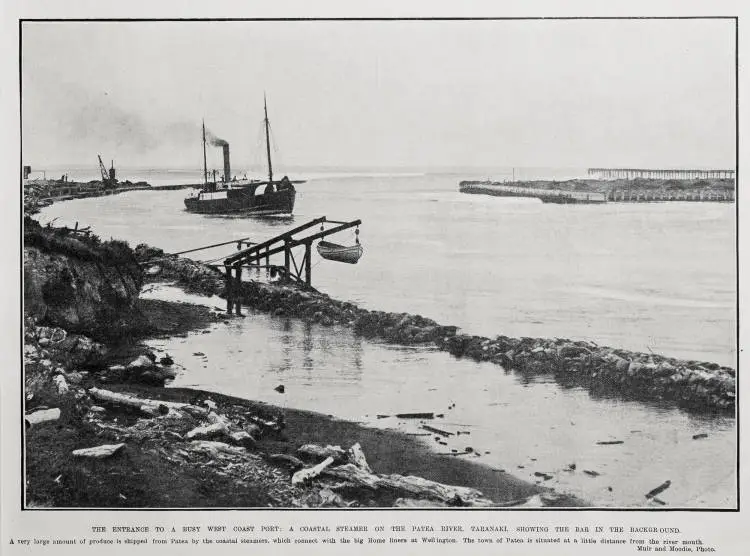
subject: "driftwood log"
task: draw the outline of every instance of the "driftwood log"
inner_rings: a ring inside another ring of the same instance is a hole
[[[296,485],[318,476],[329,466],[334,462],[334,457],[327,457],[324,461],[310,468],[306,468],[298,471],[292,476],[292,485]]]
[[[648,500],[654,498],[661,493],[666,490],[671,486],[671,480],[668,480],[663,483],[646,494],[645,496]]]
[[[427,425],[422,424],[423,429],[440,435],[446,437],[455,435],[454,434],[454,433],[446,431]]]
[[[215,458],[219,458],[229,456],[242,456],[247,455],[247,451],[244,448],[236,446],[232,446],[222,442],[202,440],[195,440],[190,443],[189,450],[207,454]]]
[[[325,469],[324,474],[353,483],[360,486],[374,490],[382,488],[393,491],[405,498],[427,499],[434,500],[451,505],[485,507],[493,505],[492,501],[486,498],[480,491],[467,487],[446,485],[415,476],[389,475],[376,475],[365,471],[353,464],[347,464]]]
[[[347,452],[338,446],[331,446],[329,445],[324,447],[314,444],[307,444],[300,447],[297,452],[302,458],[317,461],[321,461],[329,457],[333,458],[334,462],[338,464],[349,462],[349,458]]]
[[[393,491],[403,499],[433,500],[445,505],[486,507],[494,504],[487,498],[479,491],[468,487],[446,485],[415,476],[389,475],[380,475],[374,474],[367,461],[361,447],[357,442],[347,452],[336,446],[323,446],[308,444],[298,448],[298,454],[307,458],[319,460],[325,458],[324,463],[332,460],[321,470],[323,475],[343,480],[354,485],[372,490],[385,489]],[[316,468],[308,468],[297,473],[307,473]],[[305,478],[311,478],[319,473],[313,475],[304,475]]]
[[[205,418],[208,414],[208,410],[202,408],[183,403],[145,399],[97,388],[92,388],[88,390],[90,396],[99,401],[127,407],[138,410],[145,414],[156,417],[161,416],[167,416],[179,418],[184,418],[186,414],[192,416],[201,415]]]
[[[294,471],[298,470],[304,467],[304,463],[299,459],[294,456],[287,454],[280,454],[273,454],[269,456],[269,460],[274,463],[282,465],[291,469]]]
[[[348,457],[350,462],[359,468],[368,473],[372,473],[372,470],[367,462],[363,451],[359,443],[355,443],[348,451]]]
[[[95,447],[74,450],[71,454],[75,457],[84,457],[98,459],[102,459],[113,456],[125,447],[124,442],[119,444],[111,445],[102,445]]]
[[[218,422],[219,423],[212,423],[207,425],[194,428],[185,435],[185,438],[189,440],[198,439],[209,439],[219,437],[228,436],[230,433],[226,424]]]

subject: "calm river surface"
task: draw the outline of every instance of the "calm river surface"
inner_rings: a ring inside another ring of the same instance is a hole
[[[349,176],[315,178],[299,186],[294,218],[262,220],[200,216],[183,211],[184,191],[147,191],[58,203],[42,211],[41,222],[90,225],[101,237],[148,243],[173,252],[246,236],[258,241],[322,215],[338,220],[363,219],[360,238],[366,252],[358,265],[342,265],[314,258],[313,283],[319,290],[368,308],[419,313],[476,334],[581,338],[603,344],[735,366],[735,300],[734,205],[689,203],[588,206],[545,205],[535,201],[458,194],[458,181],[479,176],[433,175]],[[215,326],[212,333],[155,342],[153,347],[170,352],[183,370],[174,385],[188,385],[320,412],[377,426],[417,432],[419,424],[376,415],[418,411],[446,413],[434,426],[471,434],[453,436],[446,447],[425,436],[440,451],[472,447],[488,465],[577,495],[599,506],[644,505],[644,494],[669,478],[673,485],[660,496],[671,507],[731,507],[735,502],[736,431],[734,419],[691,416],[670,406],[592,398],[585,390],[563,388],[547,377],[529,382],[494,365],[460,360],[430,349],[397,348],[360,340],[346,330],[323,328],[292,320],[251,313],[246,317]],[[196,253],[204,261],[232,252],[231,247]],[[165,298],[176,296],[170,288],[158,288],[143,295]],[[624,440],[624,445],[597,446],[597,440]],[[353,241],[352,230],[340,234],[340,244]],[[198,301],[222,307],[221,300],[204,298]],[[547,482],[534,475],[536,471],[553,475]],[[710,433],[707,439],[692,440],[698,432]],[[283,382],[285,395],[272,390]],[[575,473],[564,469],[575,462]]]

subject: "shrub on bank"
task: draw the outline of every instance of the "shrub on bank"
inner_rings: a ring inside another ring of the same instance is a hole
[[[39,223],[28,217],[24,219],[24,246],[37,248],[48,253],[55,253],[70,256],[82,261],[89,261],[113,266],[130,265],[137,264],[134,252],[125,241],[113,240],[102,242],[100,238],[93,234],[82,235],[65,228],[42,227]]]

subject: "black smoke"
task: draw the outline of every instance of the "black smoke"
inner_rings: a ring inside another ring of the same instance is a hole
[[[207,129],[206,130],[206,138],[210,145],[218,147],[223,147],[228,145],[227,141],[218,137],[214,133]]]

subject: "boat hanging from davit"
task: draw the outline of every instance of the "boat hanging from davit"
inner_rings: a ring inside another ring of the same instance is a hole
[[[221,181],[209,181],[206,160],[206,136],[205,123],[202,127],[204,185],[201,191],[186,198],[184,202],[187,211],[205,214],[263,216],[272,215],[289,215],[293,212],[296,194],[294,183],[305,183],[301,181],[291,181],[286,175],[280,180],[274,180],[270,149],[269,122],[266,102],[264,97],[264,119],[268,173],[268,180],[239,180],[232,178],[229,155],[229,144],[225,141],[213,142],[218,146],[222,146],[224,167]]]

